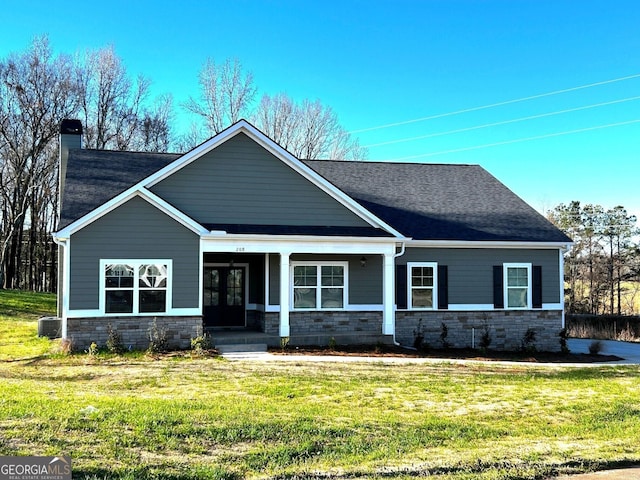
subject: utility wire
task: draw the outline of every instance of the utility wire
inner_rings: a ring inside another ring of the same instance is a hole
[[[366,145],[362,148],[372,148],[387,145],[407,142],[447,135],[459,133],[491,127],[536,119],[563,114],[573,112],[594,108],[616,104],[632,101],[640,99],[640,96],[633,97],[595,104],[557,111],[540,114],[508,120],[480,125],[476,126],[429,134],[400,139],[393,140]]]
[[[408,120],[371,127],[361,129],[353,130],[347,133],[354,134],[361,133],[425,121],[428,120],[452,116],[470,112],[493,108],[500,106],[522,102],[526,101],[570,92],[602,85],[614,83],[640,77],[640,73],[627,76],[584,85],[520,98],[495,103],[487,105],[469,108],[456,111]]]
[[[628,121],[578,129],[542,135],[523,138],[468,147],[464,147],[455,149],[408,156],[387,160],[378,160],[381,161],[402,161],[448,154],[485,148],[529,141],[566,135],[614,127],[638,123],[640,123],[640,119],[637,119]]]

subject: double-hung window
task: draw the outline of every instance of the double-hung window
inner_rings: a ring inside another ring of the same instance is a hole
[[[305,263],[292,263],[293,279],[293,309],[298,310],[344,309],[346,303],[347,263]]]
[[[408,284],[408,304],[410,309],[437,309],[437,303],[438,267],[436,262],[428,262],[414,263],[410,262],[407,264]]]
[[[531,308],[532,300],[531,275],[531,264],[504,264],[504,296],[506,303],[505,307],[509,309],[527,309]]]
[[[155,261],[127,260],[119,260],[115,261],[103,260],[101,264],[104,298],[104,313],[112,314],[166,313],[168,309],[168,294],[170,281],[171,261],[167,260]]]

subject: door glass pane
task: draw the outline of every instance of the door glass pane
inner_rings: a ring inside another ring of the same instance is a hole
[[[219,269],[214,269],[209,268],[205,269],[204,282],[204,298],[203,298],[205,306],[219,306]]]
[[[243,306],[243,270],[239,268],[235,269],[229,269],[227,276],[227,306]]]

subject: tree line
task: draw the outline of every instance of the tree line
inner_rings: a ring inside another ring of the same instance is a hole
[[[640,303],[640,245],[638,241],[640,230],[637,226],[637,217],[629,214],[623,206],[617,206],[611,209],[604,209],[601,205],[582,204],[578,201],[573,201],[568,204],[561,204],[549,212],[548,218],[573,239],[574,245],[565,256],[566,309],[570,313],[577,313],[623,315],[638,314],[635,304]]]
[[[83,124],[83,146],[87,148],[163,152],[170,150],[185,152],[242,118],[247,118],[267,135],[299,158],[311,159],[324,158],[351,160],[366,159],[367,151],[341,125],[335,112],[317,100],[304,99],[298,103],[284,93],[260,95],[251,72],[245,71],[237,59],[227,59],[222,62],[207,58],[198,75],[199,96],[190,98],[178,107],[192,114],[192,122],[187,131],[176,131],[172,123],[176,110],[172,96],[167,94],[151,98],[151,80],[142,75],[131,76],[112,46],[72,54],[54,54],[47,37],[37,37],[24,51],[13,53],[0,60],[0,287],[45,291],[56,291],[56,247],[50,235],[56,229],[58,204],[58,136],[60,121],[65,118],[79,118]],[[567,310],[574,313],[635,313],[633,303],[640,294],[640,252],[636,219],[620,206],[609,210],[597,205],[583,205],[576,201],[559,205],[547,217],[574,239],[575,245],[566,255],[565,268]]]
[[[340,125],[335,111],[317,101],[303,100],[298,103],[283,93],[272,96],[264,93],[260,98],[251,73],[244,71],[239,61],[229,59],[219,64],[208,58],[199,74],[200,97],[190,99],[178,107],[192,114],[193,121],[187,132],[176,132],[172,123],[176,110],[170,93],[151,98],[151,80],[143,75],[131,76],[112,46],[73,54],[55,54],[46,36],[36,38],[24,51],[12,53],[0,61],[0,287],[54,292],[56,285],[56,248],[51,239],[51,232],[56,230],[58,203],[58,136],[60,121],[66,118],[77,118],[83,122],[83,148],[159,152],[174,150],[184,153],[241,118],[247,118],[295,155],[303,158],[364,159],[367,151]]]

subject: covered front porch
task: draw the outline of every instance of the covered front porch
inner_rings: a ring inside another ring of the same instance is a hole
[[[231,343],[236,344],[259,341],[270,346],[280,346],[282,341],[294,345],[323,345],[330,344],[393,342],[395,297],[394,292],[394,262],[396,254],[396,243],[388,239],[350,238],[303,238],[258,239],[250,235],[241,235],[232,240],[226,236],[201,239],[202,303],[203,327],[213,338],[215,344]]]

